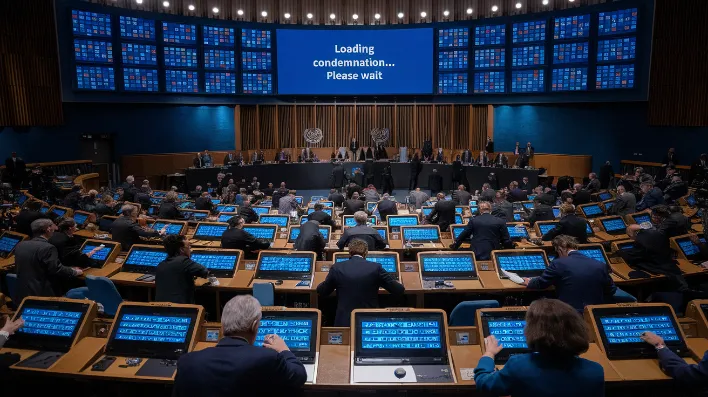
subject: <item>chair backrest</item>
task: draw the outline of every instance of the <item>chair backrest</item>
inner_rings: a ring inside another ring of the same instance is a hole
[[[85,280],[87,286],[89,290],[87,297],[103,305],[104,309],[104,314],[112,316],[117,312],[118,307],[123,300],[120,294],[111,280],[105,277],[87,276]]]
[[[494,300],[481,300],[477,301],[464,301],[458,304],[453,310],[450,315],[450,319],[449,326],[475,326],[476,311],[485,308],[496,308],[500,307],[499,303]]]
[[[8,292],[10,298],[14,301],[16,296],[17,275],[15,274],[8,273],[5,278]],[[15,302],[16,307],[19,306],[19,302]]]
[[[86,287],[77,287],[79,288],[74,288],[69,290],[65,295],[66,298],[73,299],[81,300],[86,298],[88,294],[88,288]]]
[[[259,302],[261,306],[274,306],[274,285],[271,283],[255,283],[253,285],[252,294]]]

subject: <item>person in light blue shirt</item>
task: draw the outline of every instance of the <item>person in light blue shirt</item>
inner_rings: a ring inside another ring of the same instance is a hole
[[[588,331],[582,318],[573,307],[558,300],[550,299],[542,299],[533,302],[527,312],[524,332],[527,344],[532,353],[513,355],[499,372],[495,370],[495,357],[504,347],[492,334],[484,339],[485,352],[474,371],[477,389],[495,396],[530,397],[568,397],[604,397],[604,370],[600,364],[578,357],[589,349],[589,340]]]

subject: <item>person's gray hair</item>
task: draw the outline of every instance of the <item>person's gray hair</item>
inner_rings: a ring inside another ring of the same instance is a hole
[[[130,175],[126,177],[126,182],[130,184],[134,183],[135,179],[133,175]]]
[[[368,220],[368,216],[365,212],[361,211],[356,211],[353,216],[358,226],[359,225],[364,225],[366,224]]]
[[[53,223],[50,219],[36,219],[38,220],[33,221],[30,226],[31,227],[32,235],[34,236],[38,236],[43,235],[46,231]]]
[[[130,217],[134,214],[135,210],[135,206],[134,205],[126,204],[121,207],[121,213],[126,217]]]
[[[384,193],[382,197],[384,198],[382,199],[389,199],[390,197],[391,196],[387,193]]]
[[[224,336],[228,336],[252,332],[253,324],[260,321],[262,315],[261,306],[257,299],[250,295],[239,295],[229,300],[222,311],[221,321],[223,329]]]

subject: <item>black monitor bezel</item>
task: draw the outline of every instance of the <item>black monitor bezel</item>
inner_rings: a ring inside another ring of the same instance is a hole
[[[5,347],[12,347],[20,349],[63,352],[68,352],[73,345],[88,313],[90,307],[90,303],[52,300],[35,300],[31,298],[26,298],[22,303],[21,308],[15,314],[15,319],[19,318],[23,310],[27,308],[34,308],[55,310],[83,312],[70,338],[31,334],[17,332],[8,340]]]

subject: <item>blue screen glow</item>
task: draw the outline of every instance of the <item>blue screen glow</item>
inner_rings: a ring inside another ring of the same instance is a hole
[[[506,25],[495,25],[475,26],[475,32],[474,45],[477,46],[496,45],[500,45],[505,43],[506,31]]]
[[[124,76],[124,90],[129,91],[157,92],[159,88],[158,77],[158,71],[155,69],[123,68]]]
[[[448,29],[438,29],[438,47],[440,48],[463,47],[467,47],[469,44],[469,28],[452,28]]]
[[[123,43],[121,46],[123,64],[146,65],[157,65],[156,46],[150,45],[127,43]]]
[[[236,211],[238,207],[234,205],[222,204],[216,206],[216,212],[225,212],[229,213],[236,212]]]
[[[550,230],[554,229],[557,225],[557,223],[546,223],[540,224],[541,223],[538,224],[541,235],[543,235],[547,234]]]
[[[88,215],[80,213],[74,213],[73,218],[77,225],[83,225],[86,221],[88,219]]]
[[[243,83],[243,94],[263,94],[265,95],[273,93],[273,89],[272,74],[268,73],[242,73]]]
[[[155,23],[153,20],[133,17],[119,16],[120,34],[121,38],[124,38],[138,40],[147,40],[154,41],[156,36]]]
[[[271,334],[275,334],[281,337],[288,347],[296,351],[309,350],[312,336],[312,320],[304,318],[300,319],[295,319],[291,317],[276,319],[270,317],[261,320],[254,346],[262,346],[266,335]]]
[[[113,63],[113,48],[111,42],[85,39],[74,39],[74,52],[76,61],[87,62]]]
[[[273,240],[275,236],[276,230],[275,228],[271,227],[266,228],[264,227],[244,226],[243,230],[249,233],[255,237],[260,239]]]
[[[198,73],[195,71],[171,70],[165,70],[166,82],[166,88],[168,92],[179,93],[198,93]]]
[[[505,83],[504,72],[483,72],[483,73],[474,73],[474,93],[505,93]]]
[[[163,22],[163,40],[165,43],[182,44],[196,44],[196,29],[195,25],[182,24],[178,23]]]
[[[583,15],[579,16],[561,17],[555,18],[554,31],[554,39],[571,39],[587,37],[589,36],[590,26],[590,15]]]
[[[204,67],[208,69],[235,70],[235,51],[231,50],[211,49],[206,49],[204,53]]]
[[[281,227],[286,227],[289,223],[289,217],[285,216],[269,216],[263,215],[259,217],[259,224],[273,224],[277,225]]]
[[[544,69],[535,69],[531,70],[512,71],[511,91],[515,93],[520,93],[541,92],[545,91]],[[516,213],[515,215],[515,221],[516,219]]]
[[[111,26],[111,19],[110,15],[77,10],[72,10],[72,30],[75,35],[79,35],[97,37],[109,37],[112,35]]]
[[[445,70],[466,69],[469,64],[468,60],[469,56],[469,52],[466,50],[453,50],[449,51],[442,51],[438,53],[438,70]]]
[[[226,223],[227,222],[233,217],[236,215],[232,214],[220,214],[218,218],[218,222]]]
[[[387,241],[387,230],[383,229],[376,229],[377,231],[384,241]]]
[[[259,214],[259,216],[268,214],[270,210],[269,208],[259,207],[251,207],[258,216]]]
[[[533,46],[517,47],[513,48],[512,67],[520,67],[541,65],[545,63],[545,50],[544,46],[538,45]]]
[[[241,40],[242,47],[247,48],[254,48],[271,49],[271,31],[267,30],[251,29],[243,29],[242,33]]]
[[[513,43],[521,43],[530,42],[545,41],[546,35],[546,21],[531,21],[512,24],[512,35]]]
[[[239,254],[221,254],[199,253],[192,253],[191,258],[194,261],[202,265],[210,270],[214,270],[229,271],[234,270],[235,266],[238,262],[239,258]]]
[[[261,51],[263,52],[247,51],[242,53],[242,70],[267,71],[272,71],[272,57],[271,52]]]
[[[523,225],[519,226],[513,225],[506,225],[507,229],[511,238],[527,238],[529,237],[527,229]]]
[[[691,238],[683,238],[675,240],[682,252],[687,258],[692,259],[696,255],[700,253],[700,248],[689,239]],[[705,245],[705,238],[700,239]]]
[[[168,235],[175,235],[180,234],[183,228],[183,224],[175,224],[163,222],[157,222],[153,223],[151,227],[154,230],[159,231],[163,229],[167,226],[166,233]]]
[[[630,9],[608,12],[603,12],[599,13],[599,19],[598,34],[602,36],[606,35],[623,34],[637,31],[638,13],[637,7]]]
[[[91,259],[101,261],[105,261],[108,257],[112,250],[111,246],[106,246],[98,251],[92,255]],[[90,243],[92,244],[85,244],[82,250],[82,254],[87,254],[94,249],[98,248],[99,244]]]
[[[552,91],[576,91],[587,90],[588,69],[585,67],[571,67],[567,68],[554,68],[552,72]]]
[[[466,94],[468,91],[468,73],[440,73],[438,76],[438,94]]]
[[[76,67],[77,89],[94,90],[115,90],[115,84],[114,67],[109,67],[93,66],[77,65]]]
[[[7,255],[7,254],[11,252],[20,241],[20,239],[13,236],[6,236],[8,235],[0,237],[0,253]]]
[[[24,307],[22,311],[21,316],[24,321],[24,326],[20,328],[17,332],[27,334],[68,338],[72,337],[78,325],[83,313],[81,312],[57,310],[52,310],[28,307]]]
[[[120,319],[115,336],[115,340],[121,340],[145,342],[178,343],[184,343],[188,335],[191,321],[191,318],[178,316],[160,316],[137,314],[123,314]]]
[[[478,49],[474,51],[474,68],[499,68],[505,66],[505,55],[506,53],[504,48],[494,48],[490,49]]]
[[[167,258],[167,253],[163,251],[150,250],[140,249],[133,249],[130,254],[126,259],[124,263],[128,265],[144,266],[155,267],[161,262]]]
[[[607,232],[611,232],[620,230],[624,230],[626,229],[626,225],[622,219],[620,218],[616,218],[612,219],[603,219],[602,222],[603,226]]]
[[[421,261],[424,272],[431,272],[435,273],[440,272],[474,272],[474,263],[470,255],[462,255],[458,256],[452,255],[440,255],[438,256],[424,256]]]
[[[679,335],[672,322],[669,316],[661,315],[643,316],[600,317],[600,324],[609,344],[636,343],[644,343],[639,336],[646,331],[650,331],[660,336],[666,341],[680,341]]]
[[[588,257],[596,260],[603,263],[607,264],[605,257],[601,248],[581,248],[577,251],[584,255]]]
[[[509,320],[507,321],[503,320],[501,321],[489,321],[487,324],[489,331],[489,335],[494,335],[501,344],[506,348],[523,349],[528,348],[524,331],[526,320]]]
[[[422,241],[426,242],[431,241],[438,241],[440,238],[439,229],[435,227],[422,227],[418,228],[407,228],[403,229],[403,241]]]
[[[200,224],[194,234],[194,238],[201,237],[221,237],[223,233],[227,230],[228,226],[226,225],[210,225]]]
[[[418,225],[418,216],[404,216],[400,217],[396,216],[387,217],[388,226],[405,226]]]
[[[54,208],[53,210],[52,208],[52,213],[56,215],[57,217],[61,217],[65,215],[66,214],[66,210],[58,208]]]
[[[634,65],[601,65],[597,67],[597,74],[596,89],[612,89],[633,88],[635,81],[635,69]]]
[[[172,47],[164,47],[164,58],[165,56],[164,64],[168,67],[177,67],[196,68],[198,65],[197,54],[197,50],[192,48]]]
[[[498,255],[496,257],[499,265],[503,270],[510,271],[520,271],[543,270],[546,268],[545,260],[542,254],[509,255]]]
[[[598,41],[597,60],[599,62],[616,61],[631,60],[636,58],[636,37],[627,37],[625,38],[611,39]]]
[[[310,256],[275,255],[274,255],[265,254],[260,257],[258,268],[261,271],[288,272],[294,272],[307,273],[311,272],[313,258]]]
[[[229,28],[208,26],[203,26],[203,41],[204,45],[211,46],[226,46],[233,47],[235,43],[235,32],[233,28]]]
[[[603,213],[602,210],[599,205],[595,204],[596,205],[590,205],[581,207],[581,208],[583,212],[586,216],[599,215]]]
[[[637,224],[647,223],[651,223],[651,218],[649,214],[645,213],[644,214],[636,215],[632,215],[633,218]]]
[[[362,321],[359,330],[361,333],[361,349],[440,349],[442,345],[440,327],[439,321],[412,321],[412,319],[382,319],[378,321]]]

